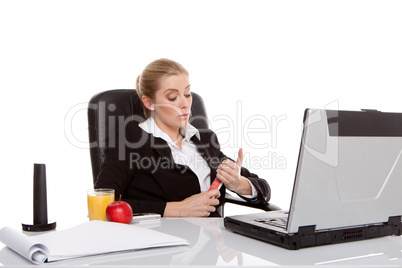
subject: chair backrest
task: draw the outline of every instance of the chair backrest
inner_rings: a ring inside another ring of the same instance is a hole
[[[105,160],[109,146],[115,146],[121,141],[116,141],[120,135],[117,134],[118,126],[119,122],[128,118],[135,121],[142,122],[146,120],[143,114],[142,104],[135,89],[118,89],[101,92],[92,97],[88,106],[88,120],[91,164],[92,166],[93,182],[95,183],[102,164]],[[201,97],[197,93],[192,93],[193,100],[189,122],[198,129],[204,129],[208,128],[208,123],[206,111],[204,103]]]

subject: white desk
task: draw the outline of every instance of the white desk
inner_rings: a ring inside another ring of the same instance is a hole
[[[150,249],[126,253],[120,253],[89,257],[46,264],[46,266],[116,266],[182,266],[186,267],[191,265],[198,266],[289,266],[295,265],[302,266],[330,265],[341,266],[373,266],[377,267],[402,266],[402,237],[385,237],[363,241],[309,248],[293,251],[288,250],[236,234],[224,228],[222,218],[204,218],[170,219],[163,218],[159,224],[147,227],[163,232],[185,238],[190,242],[190,246]],[[33,265],[0,243],[0,266],[29,266]]]

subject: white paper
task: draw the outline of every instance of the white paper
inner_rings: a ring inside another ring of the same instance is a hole
[[[67,230],[53,232],[37,235],[32,238],[7,227],[0,230],[0,241],[27,259],[34,263],[39,263],[47,260],[49,262],[66,259],[101,254],[123,251],[130,251],[134,250],[158,247],[186,245],[190,244],[186,240],[150,229],[143,228],[138,226],[102,221],[90,221]]]
[[[28,236],[9,227],[3,227],[0,231],[0,241],[19,254],[30,261],[37,264],[42,263],[47,259],[48,254],[48,250],[46,246],[42,244]]]

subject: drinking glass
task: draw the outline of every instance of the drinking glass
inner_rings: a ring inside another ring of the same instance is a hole
[[[106,210],[107,206],[115,200],[115,193],[114,189],[92,189],[87,191],[88,210],[89,220],[100,220],[107,221],[106,214]]]

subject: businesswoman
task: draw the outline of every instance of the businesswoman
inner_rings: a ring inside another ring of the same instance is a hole
[[[146,120],[142,123],[128,124],[124,132],[130,146],[125,146],[123,154],[120,147],[110,149],[98,176],[95,188],[114,188],[117,196],[122,195],[122,199],[131,205],[134,213],[147,212],[158,213],[165,217],[195,217],[220,216],[217,210],[224,202],[224,194],[226,188],[236,193],[248,202],[259,203],[265,203],[269,201],[270,195],[270,188],[267,182],[241,166],[244,152],[240,149],[236,162],[228,158],[222,153],[215,133],[210,130],[199,130],[188,123],[192,104],[192,96],[188,72],[183,66],[174,61],[166,59],[159,59],[149,64],[137,79],[137,92],[142,103]],[[222,188],[207,191],[216,177],[222,182]]]

